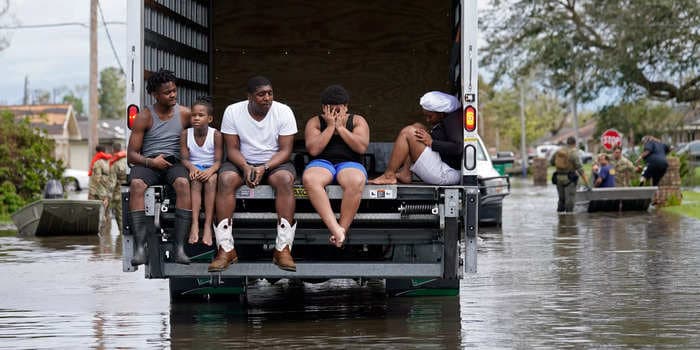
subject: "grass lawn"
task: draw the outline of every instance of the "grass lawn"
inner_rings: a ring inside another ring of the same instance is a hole
[[[678,206],[673,206],[665,207],[661,210],[699,219],[700,219],[700,192],[684,191],[682,193],[683,197],[682,201],[682,205]]]

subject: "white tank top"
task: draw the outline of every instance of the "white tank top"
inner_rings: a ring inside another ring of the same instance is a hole
[[[190,155],[190,162],[196,165],[207,167],[211,166],[213,164],[215,155],[214,140],[215,129],[209,126],[206,138],[203,145],[200,147],[195,140],[194,135],[194,129],[192,128],[187,129],[187,145]]]

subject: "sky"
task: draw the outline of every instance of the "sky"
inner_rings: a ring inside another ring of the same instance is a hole
[[[0,35],[9,36],[10,42],[8,47],[0,52],[0,66],[3,72],[0,84],[0,104],[21,104],[23,99],[24,79],[28,76],[30,90],[41,89],[49,91],[64,86],[72,89],[77,85],[87,85],[89,81],[89,28],[80,26],[15,29],[8,30],[0,29]],[[67,22],[79,22],[89,25],[90,0],[10,0],[10,17],[0,18],[0,26],[11,24],[24,25],[49,24]],[[98,30],[98,69],[119,66],[105,33],[104,26],[99,25]],[[100,0],[106,22],[126,22],[126,0]],[[124,64],[126,53],[126,26],[122,24],[107,25],[120,61]],[[82,98],[87,101],[87,90]],[[98,23],[102,22],[98,12]]]

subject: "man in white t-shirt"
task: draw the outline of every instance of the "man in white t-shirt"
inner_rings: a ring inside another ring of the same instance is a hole
[[[273,261],[279,268],[290,271],[297,271],[291,252],[296,226],[294,221],[295,203],[293,186],[296,175],[295,169],[290,159],[297,127],[293,112],[287,105],[273,101],[273,92],[271,84],[267,78],[257,76],[248,80],[247,91],[248,99],[228,106],[222,119],[221,128],[228,157],[220,168],[216,205],[216,214],[219,221],[214,229],[218,248],[217,255],[207,269],[211,272],[222,271],[238,260],[232,235],[232,219],[235,208],[235,190],[244,183],[251,188],[265,182],[272,186],[276,192],[275,204],[278,216],[277,235]]]

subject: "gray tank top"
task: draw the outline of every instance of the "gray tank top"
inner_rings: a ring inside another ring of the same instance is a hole
[[[160,119],[152,106],[146,106],[152,115],[152,126],[144,135],[141,154],[147,157],[156,157],[160,154],[167,156],[171,155],[180,158],[180,138],[183,128],[180,113],[180,106],[175,104],[173,117],[171,119],[164,121]]]

